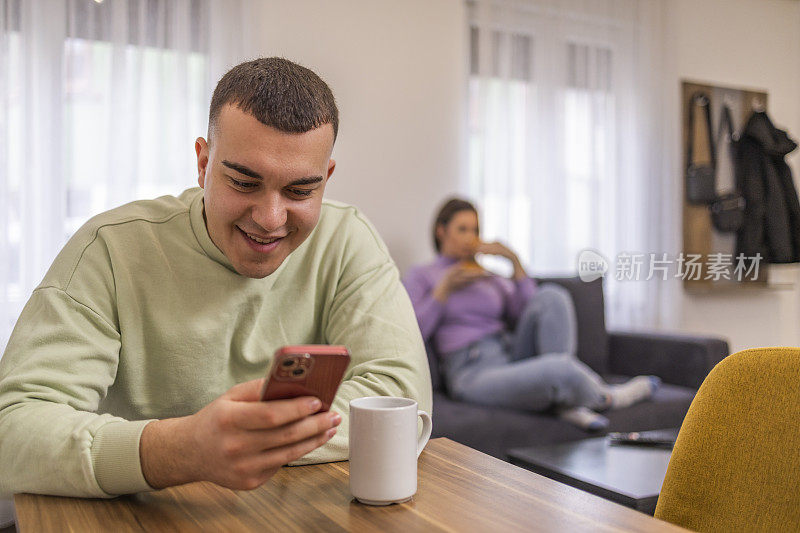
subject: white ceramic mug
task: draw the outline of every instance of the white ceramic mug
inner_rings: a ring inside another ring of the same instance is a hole
[[[430,438],[432,426],[430,415],[418,409],[417,402],[406,397],[361,397],[350,402],[349,428],[350,486],[353,496],[360,502],[371,505],[386,505],[408,501],[417,492],[417,459]],[[418,417],[422,417],[423,425],[421,435],[417,437]]]

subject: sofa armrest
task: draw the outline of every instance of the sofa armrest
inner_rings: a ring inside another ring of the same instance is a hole
[[[609,360],[610,373],[630,376],[641,375],[654,375],[660,377],[666,383],[691,387],[697,389],[714,366],[729,354],[728,342],[719,338],[695,335],[662,333],[609,332],[610,355]]]

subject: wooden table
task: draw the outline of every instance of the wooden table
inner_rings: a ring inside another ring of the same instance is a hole
[[[611,445],[606,437],[571,442],[514,449],[507,451],[511,463],[558,481],[646,513],[653,515],[670,459],[672,449],[665,449],[626,445]],[[677,436],[678,428],[671,431]]]
[[[94,500],[23,494],[15,498],[20,533],[47,531],[332,531],[489,531],[495,533],[509,531],[644,531],[651,532],[686,531],[678,527],[514,466],[449,440],[441,438],[431,441],[419,459],[419,491],[409,503],[384,507],[370,507],[355,502],[349,492],[347,462],[284,468],[269,482],[254,491],[233,491],[208,483],[196,483],[149,493],[124,496],[111,500]]]

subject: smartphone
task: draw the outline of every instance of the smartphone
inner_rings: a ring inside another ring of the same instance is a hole
[[[350,361],[350,355],[346,347],[327,345],[296,345],[280,347],[276,352],[261,395],[263,401],[287,399],[303,396],[317,397],[322,403],[322,411],[329,410]]]

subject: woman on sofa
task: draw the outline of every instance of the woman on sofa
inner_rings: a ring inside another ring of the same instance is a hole
[[[449,393],[456,399],[485,405],[539,411],[554,408],[558,416],[588,431],[599,431],[608,427],[608,419],[599,413],[606,410],[626,407],[650,397],[661,381],[655,376],[638,376],[621,385],[610,385],[576,357],[577,339],[574,308],[568,291],[554,284],[544,284],[540,287],[528,276],[515,253],[500,242],[480,242],[477,209],[470,203],[458,198],[447,201],[441,208],[434,223],[433,238],[438,257],[431,263],[413,268],[403,280],[414,307],[423,337],[438,352]],[[508,259],[514,267],[511,279],[492,274],[476,264],[475,254],[497,255]]]

